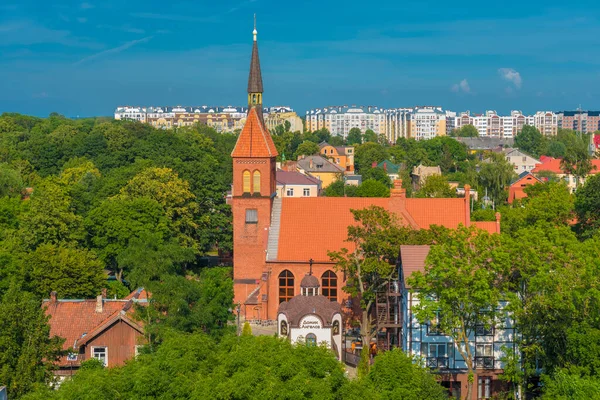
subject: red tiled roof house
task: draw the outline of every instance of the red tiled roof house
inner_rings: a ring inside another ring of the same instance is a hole
[[[59,360],[56,375],[61,376],[68,376],[78,369],[82,362],[93,357],[100,359],[108,367],[121,365],[127,360],[132,358],[136,355],[138,346],[144,344],[143,327],[132,316],[134,304],[147,305],[147,298],[145,290],[139,288],[124,299],[107,299],[103,294],[94,299],[57,299],[57,292],[52,292],[50,298],[43,300],[42,306],[49,317],[50,335],[65,338],[63,349],[69,351],[68,355],[63,357]]]

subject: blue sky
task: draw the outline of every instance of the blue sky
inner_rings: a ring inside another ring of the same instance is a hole
[[[569,4],[563,1],[445,2],[354,1],[287,1],[256,0],[206,1],[107,0],[67,1],[38,0],[0,0],[0,112],[11,111],[43,116],[54,111],[70,116],[111,115],[116,105],[244,105],[252,38],[252,14],[257,12],[260,52],[267,105],[290,105],[302,113],[309,108],[335,104],[356,104],[402,107],[417,105],[439,105],[454,111],[495,109],[503,114],[514,108],[522,111],[573,109],[580,104],[586,109],[600,109],[600,4],[588,1]]]

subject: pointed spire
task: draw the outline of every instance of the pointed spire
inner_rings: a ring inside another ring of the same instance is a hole
[[[248,93],[251,94],[259,93],[263,93],[263,85],[258,52],[257,40],[256,19],[255,15],[254,20],[255,24],[253,34],[254,38],[253,45],[251,60],[250,70],[248,84]]]

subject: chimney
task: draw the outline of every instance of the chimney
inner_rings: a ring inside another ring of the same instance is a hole
[[[400,179],[395,179],[393,183],[393,187],[391,190],[390,197],[406,198],[406,191],[402,186],[402,180]]]
[[[469,184],[465,184],[464,188],[465,194],[465,214],[466,218],[465,225],[467,227],[469,227],[471,223],[470,218],[470,210],[471,212],[470,203],[470,192],[471,188]]]
[[[50,294],[50,302],[55,303],[57,302],[57,293],[56,291],[52,291]]]
[[[387,163],[384,162],[383,167],[384,171],[388,172],[387,171]]]
[[[96,307],[95,312],[98,313],[102,313],[103,311],[103,299],[102,295],[98,295],[96,299]]]
[[[498,212],[495,213],[496,223],[496,233],[500,234],[500,230],[501,214]]]
[[[309,161],[309,166],[312,170],[314,167],[314,162],[312,157]]]
[[[372,163],[372,168],[376,168],[377,167],[377,163],[378,162],[374,161]]]
[[[107,290],[108,289],[104,288],[101,290],[102,298],[105,299],[107,298]]]

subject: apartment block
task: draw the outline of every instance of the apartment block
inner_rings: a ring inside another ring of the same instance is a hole
[[[426,106],[424,107],[415,107],[410,114],[410,122],[408,125],[408,137],[418,140],[422,140],[431,139],[437,136],[446,136],[446,112],[443,111],[441,107]]]
[[[561,111],[557,113],[557,124],[558,128],[574,130],[579,132],[590,133],[600,130],[600,111],[591,111],[577,110],[575,111]]]
[[[224,107],[216,106],[212,107],[204,105],[196,107],[185,107],[181,106],[171,107],[141,107],[119,106],[115,111],[114,116],[115,120],[132,120],[147,123],[157,128],[166,129],[203,124],[211,127],[220,132],[231,132],[243,128],[247,117],[247,107],[238,107],[230,106]],[[264,108],[263,113],[268,130],[289,120],[292,131],[303,131],[302,121],[290,107],[284,106]]]
[[[454,120],[455,129],[459,129],[467,125],[473,125],[478,131],[480,137],[495,137],[512,138],[522,131],[523,127],[527,125],[535,126],[543,135],[556,135],[558,127],[558,118],[557,114],[547,111],[540,111],[531,116],[524,115],[521,111],[513,110],[510,115],[502,116],[493,110],[489,110],[482,114],[477,114],[473,115],[468,111],[460,113]]]
[[[363,134],[369,129],[380,135],[386,135],[386,117],[384,109],[376,106],[345,106],[333,106],[313,109],[306,111],[306,129],[309,131],[315,131],[325,128],[334,136],[346,137],[352,128],[359,128]]]

